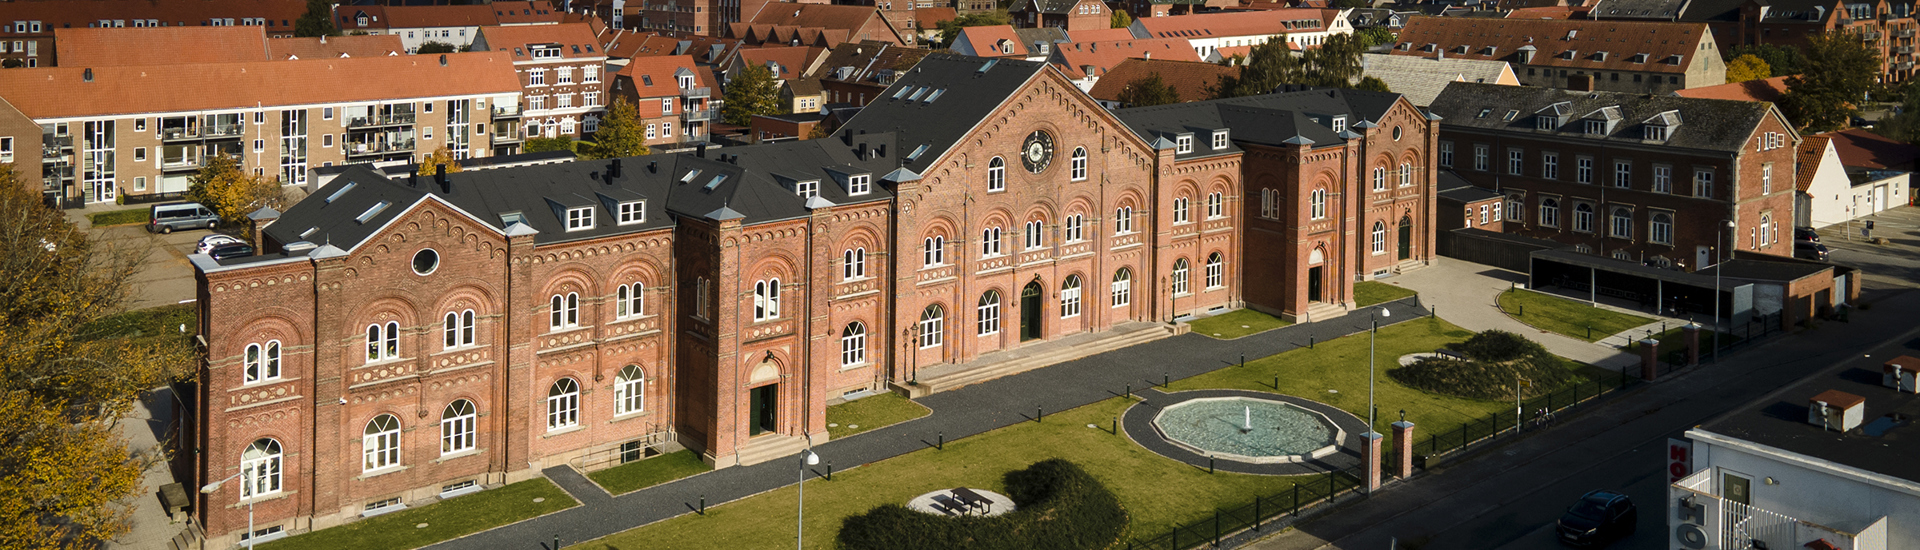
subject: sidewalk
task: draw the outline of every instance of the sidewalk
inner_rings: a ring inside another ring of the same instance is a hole
[[[841,471],[930,447],[938,432],[951,441],[1029,420],[1036,407],[1049,411],[1063,411],[1121,395],[1127,384],[1139,389],[1157,386],[1164,377],[1180,380],[1239,363],[1242,354],[1250,360],[1306,346],[1310,338],[1322,341],[1366,331],[1368,316],[1350,314],[1333,320],[1290,326],[1236,340],[1222,341],[1195,334],[1186,334],[1103,353],[918,399],[933,412],[927,417],[823,444],[814,449],[822,462],[837,463]],[[521,548],[559,536],[563,545],[576,544],[689,513],[703,496],[711,507],[796,483],[797,457],[786,457],[766,463],[722,469],[611,498],[583,498],[582,506],[427,547],[435,549]],[[1392,311],[1391,321],[1402,322],[1424,318],[1427,312],[1408,300],[1382,305]]]
[[[1638,373],[1639,357],[1611,346],[1588,342],[1537,329],[1509,317],[1500,310],[1496,302],[1498,294],[1511,288],[1514,283],[1526,283],[1526,275],[1489,266],[1451,259],[1442,259],[1427,268],[1412,271],[1382,281],[1418,291],[1424,304],[1435,309],[1441,318],[1472,331],[1503,330],[1524,336],[1541,344],[1556,355],[1611,370],[1629,369],[1630,373]],[[1648,316],[1642,312],[1626,311],[1637,315]]]

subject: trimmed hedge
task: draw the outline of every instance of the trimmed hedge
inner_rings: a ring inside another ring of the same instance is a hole
[[[881,505],[864,514],[846,518],[838,535],[838,548],[845,550],[894,550],[906,548],[928,548],[970,550],[1088,550],[1106,548],[1114,544],[1127,524],[1127,517],[1117,498],[1096,479],[1071,462],[1061,459],[1049,459],[1005,475],[1008,496],[1016,502],[1016,511],[993,517],[946,517],[917,512],[898,504]]]
[[[1424,358],[1412,365],[1388,370],[1388,375],[1401,383],[1424,391],[1467,398],[1489,400],[1512,400],[1516,373],[1533,384],[1522,393],[1528,397],[1543,395],[1575,381],[1575,374],[1541,345],[1509,332],[1489,330],[1447,347],[1466,356],[1468,360],[1433,357]]]

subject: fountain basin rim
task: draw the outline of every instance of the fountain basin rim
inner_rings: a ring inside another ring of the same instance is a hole
[[[1346,433],[1331,419],[1319,412],[1284,401],[1247,396],[1190,398],[1168,406],[1157,412],[1149,423],[1162,440],[1199,455],[1239,462],[1257,464],[1276,464],[1299,463],[1315,460],[1337,453],[1339,449],[1339,442],[1346,440]],[[1267,456],[1249,456],[1210,450],[1200,448],[1167,434],[1161,426],[1160,419],[1171,409],[1187,404],[1209,401],[1256,401],[1284,406],[1311,415],[1332,430],[1334,443],[1302,454]]]

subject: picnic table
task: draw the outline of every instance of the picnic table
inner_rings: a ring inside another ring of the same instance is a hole
[[[976,492],[964,487],[951,489],[950,494],[952,498],[965,506],[967,514],[971,515],[973,510],[979,509],[988,514],[992,513],[992,501]]]

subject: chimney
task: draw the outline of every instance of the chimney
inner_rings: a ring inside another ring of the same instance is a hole
[[[322,34],[319,38],[320,38],[320,43],[322,44],[326,44],[327,42],[327,35]]]
[[[1568,90],[1590,92],[1595,91],[1595,82],[1594,75],[1575,75],[1569,77],[1568,86]]]
[[[94,78],[93,71],[91,68],[88,68],[83,70],[83,78],[84,82],[93,82]]]
[[[647,169],[649,173],[657,173],[658,166],[657,165],[657,161],[649,161],[648,164]]]
[[[608,173],[610,184],[612,179],[621,177],[622,169],[622,159],[618,158],[613,158],[610,162]]]
[[[408,181],[408,186],[410,187],[417,188],[419,185],[419,174],[417,170],[409,174]]]
[[[697,146],[696,152],[696,156],[699,158],[706,158],[707,143],[702,143]]]
[[[447,173],[447,168],[445,164],[437,164],[435,167],[435,182],[440,186],[443,193],[450,193],[450,182]]]
[[[448,65],[448,58],[446,54],[441,54],[438,59],[440,66],[445,67]]]
[[[1856,395],[1836,390],[1828,390],[1810,398],[1808,422],[1827,430],[1832,430],[1845,432],[1859,427],[1864,417],[1864,398]]]
[[[1445,49],[1443,48],[1436,50],[1436,55],[1435,60],[1444,60]]]

